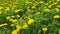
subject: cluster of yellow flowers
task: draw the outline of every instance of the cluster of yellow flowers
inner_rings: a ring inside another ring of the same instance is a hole
[[[28,24],[26,23],[25,22],[22,26],[18,25],[16,27],[17,29],[12,31],[12,34],[17,34],[18,31],[23,28],[23,29],[28,27],[28,25],[29,23],[29,25],[33,23],[34,23],[34,19],[29,19],[28,22]]]
[[[16,27],[17,29],[12,31],[12,34],[17,34],[20,29],[23,28],[27,28],[28,26],[26,23],[22,26],[17,25]]]
[[[3,23],[5,24],[0,24],[0,28],[1,27],[8,25],[7,23]]]
[[[12,23],[17,22],[17,19],[12,19],[11,17],[15,18],[13,17],[15,16],[7,16],[6,19],[12,21]]]
[[[14,30],[13,29],[12,34],[17,34],[20,30],[22,27],[23,26],[17,25],[16,28],[16,30]]]
[[[46,3],[43,1],[36,2],[37,1],[33,0],[32,0],[33,2],[28,2],[30,1],[26,0],[25,4],[26,3],[27,6],[29,4],[33,4],[33,5],[34,6],[31,6],[32,9],[34,9],[35,7],[37,10],[35,3],[34,5],[33,3],[35,2],[36,4],[42,4],[46,7],[42,9],[46,12],[50,12],[51,9],[49,9],[53,7],[52,6],[56,5],[58,6],[54,8],[53,9],[57,12],[59,12],[60,10],[60,5],[57,5],[58,3],[60,0],[55,0],[58,2],[54,2],[54,0],[51,1],[51,0],[48,1],[50,2]],[[20,24],[19,19],[22,19],[19,17],[22,17],[18,14],[17,13],[18,13],[22,10],[18,9],[15,9],[16,7],[17,2],[18,3],[18,0],[16,0],[16,2],[11,2],[13,3],[9,4],[10,6],[9,7],[5,7],[5,10],[5,11],[9,11],[11,8],[12,6],[12,10],[13,9],[15,14],[16,14],[18,15],[13,16],[15,15],[9,16],[8,16],[5,18],[13,23],[18,22],[19,22]],[[30,16],[33,14],[29,14],[28,17],[26,15],[24,18],[27,18],[29,19],[27,21],[27,22],[22,25],[22,26],[17,24],[16,26],[16,30],[14,30],[13,29],[12,34],[17,34],[18,31],[20,31],[20,29],[29,28],[27,27],[35,22],[35,20],[33,18],[28,18]],[[35,14],[39,15],[40,14],[41,14],[42,11],[43,12],[42,10],[40,13],[40,11],[38,9]],[[47,31],[49,29],[47,27],[43,27],[42,29],[43,31]],[[60,16],[59,15],[55,15],[51,18],[60,18]],[[26,11],[28,11],[35,12],[33,10],[32,11],[28,8],[30,8],[29,5],[27,8],[29,9]],[[5,24],[1,24],[0,27],[7,25],[8,25],[6,22]],[[0,14],[2,14],[1,8],[2,9],[4,9],[3,7],[0,7]],[[15,19],[15,17],[18,17],[18,19]],[[12,26],[14,26],[14,24],[9,25]],[[52,2],[53,2],[52,4],[48,4]],[[6,4],[8,3],[3,3]],[[60,33],[60,28],[59,31]],[[25,14],[24,13],[24,15],[25,15]]]

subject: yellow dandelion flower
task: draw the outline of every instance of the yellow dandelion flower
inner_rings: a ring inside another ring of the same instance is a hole
[[[59,18],[59,15],[56,15],[52,18]]]
[[[13,19],[10,19],[11,22]]]
[[[49,3],[53,2],[50,0]]]
[[[8,11],[11,9],[8,7],[7,6],[5,10]]]
[[[60,0],[57,0],[58,3]]]
[[[20,30],[21,26],[17,25],[16,28],[18,29],[19,28]]]
[[[38,3],[42,4],[45,2],[41,1]]]
[[[0,7],[0,10],[4,8],[2,7]]]
[[[25,1],[26,5],[31,3],[33,2],[30,2],[27,0]]]
[[[52,4],[55,5],[59,2],[55,2],[55,3]]]
[[[47,6],[48,6],[48,3],[44,4]]]
[[[17,15],[17,17],[20,17],[20,15]]]
[[[51,8],[51,6],[48,6],[48,8]]]
[[[15,12],[16,13],[20,11],[21,10],[16,9]]]
[[[40,14],[40,12],[36,12],[36,14]]]
[[[1,24],[0,27],[5,26]]]
[[[25,5],[30,4],[33,2],[25,2],[27,4]]]
[[[15,31],[12,31],[12,34],[17,34],[17,30],[13,30]]]
[[[34,23],[34,19],[29,19],[28,22],[29,25],[33,23]]]
[[[4,24],[0,24],[0,28],[1,27],[9,24],[5,23]]]
[[[16,16],[11,16],[13,18]]]
[[[22,27],[23,28],[27,28],[28,26],[26,22]]]
[[[43,10],[49,12],[51,10],[47,8],[46,8]]]
[[[12,26],[14,26],[14,24],[9,25]]]
[[[18,25],[16,27],[17,29],[15,30],[19,31],[22,27]]]
[[[17,19],[13,19],[12,22],[17,22]]]
[[[32,6],[32,8],[37,8],[34,6]]]
[[[49,28],[45,27],[41,29],[44,31],[47,31],[48,29]]]
[[[60,34],[60,28],[58,32]]]
[[[5,25],[9,25],[6,23],[2,24]]]
[[[0,13],[1,14],[2,14],[1,10]]]
[[[6,19],[10,19],[12,17],[8,16],[7,15]]]
[[[57,8],[54,9],[59,12],[59,9]]]
[[[57,6],[59,9],[60,7],[59,5],[58,5]]]

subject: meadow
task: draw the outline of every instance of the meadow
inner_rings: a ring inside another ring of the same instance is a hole
[[[60,34],[60,0],[0,0],[0,34]]]

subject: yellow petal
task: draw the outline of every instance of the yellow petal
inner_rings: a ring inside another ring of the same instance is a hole
[[[29,19],[28,22],[29,25],[33,23],[34,23],[34,19]]]
[[[25,23],[22,27],[23,28],[27,28],[29,26]]]
[[[17,34],[17,30],[13,30],[15,31],[12,31],[12,34]]]

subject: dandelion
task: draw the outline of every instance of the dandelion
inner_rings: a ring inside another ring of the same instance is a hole
[[[38,3],[42,4],[45,2],[41,1]]]
[[[48,6],[48,3],[44,4],[47,6]]]
[[[4,8],[2,7],[0,7],[0,10]]]
[[[6,19],[10,19],[12,17],[8,16],[7,15]]]
[[[8,7],[7,6],[5,10],[8,11],[11,9]]]
[[[40,12],[36,12],[36,14],[40,14]]]
[[[23,28],[27,28],[28,26],[26,22],[22,27]]]
[[[16,16],[11,16],[13,18]]]
[[[18,25],[16,27],[17,29],[15,30],[19,31],[22,27]]]
[[[9,25],[6,23],[2,24],[5,25]]]
[[[59,9],[60,7],[59,5],[58,5],[57,6]]]
[[[10,19],[11,22],[13,19]]]
[[[52,18],[59,18],[59,15],[56,15]]]
[[[16,9],[15,12],[16,13],[17,13],[21,10]]]
[[[60,28],[58,32],[60,34]]]
[[[37,8],[34,6],[32,6],[32,8]]]
[[[14,24],[9,25],[12,26],[14,26]]]
[[[20,17],[20,15],[17,15],[17,17]]]
[[[12,22],[17,22],[17,19],[13,19]]]
[[[7,23],[3,23],[5,24],[0,24],[0,27],[8,25]]]
[[[59,12],[59,9],[57,8],[54,9]]]
[[[27,4],[25,5],[30,4],[33,2],[25,2]]]
[[[48,29],[49,28],[45,27],[41,29],[44,31],[47,31]]]
[[[60,0],[57,0],[58,3]]]
[[[46,8],[43,10],[49,12],[51,10],[47,8]]]
[[[53,2],[50,0],[49,3]]]
[[[29,25],[33,23],[34,23],[34,19],[29,19],[28,22]]]
[[[30,2],[27,0],[25,1],[26,5],[31,3],[33,2]]]
[[[51,8],[51,6],[48,6],[48,8]]]
[[[54,2],[53,5],[55,5],[59,2]]]
[[[2,14],[1,10],[0,13],[1,14]]]
[[[17,29],[22,27],[18,25],[16,27]]]
[[[17,34],[17,30],[13,30],[15,31],[12,31],[12,34]]]

